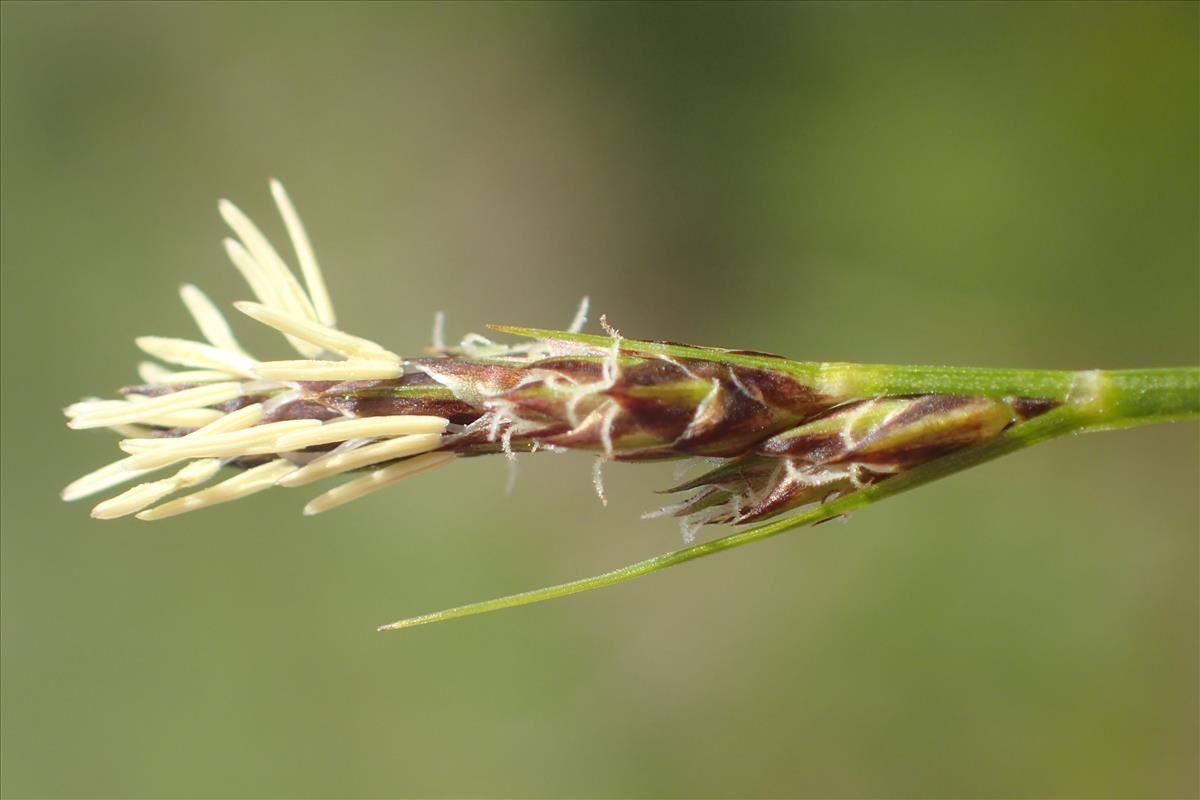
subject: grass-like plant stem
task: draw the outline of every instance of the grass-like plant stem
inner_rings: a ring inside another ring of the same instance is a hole
[[[824,522],[925,484],[1041,442],[1078,433],[1200,418],[1200,367],[1086,372],[820,364],[771,360],[770,367],[799,374],[816,385],[853,385],[856,392],[867,396],[936,393],[1003,397],[1015,395],[1061,402],[1055,409],[1013,426],[986,441],[959,450],[789,517],[654,557],[595,576],[404,619],[382,626],[378,630],[396,630],[534,603],[610,586],[693,560],[766,539],[792,529]],[[622,346],[628,351],[687,357],[694,348],[659,343],[626,341]],[[584,344],[604,344],[605,338],[572,333],[569,338]],[[722,358],[752,364],[761,358],[755,355],[729,354]],[[506,328],[507,332],[544,337],[551,332]],[[560,339],[569,335],[555,332]]]
[[[567,331],[493,326],[525,340],[511,346],[468,333],[457,346],[447,346],[438,316],[431,347],[414,359],[341,329],[309,239],[283,186],[274,180],[270,187],[294,248],[304,285],[257,227],[233,204],[221,200],[219,210],[237,238],[225,240],[226,251],[258,301],[234,303],[238,311],[282,334],[301,359],[258,360],[240,345],[223,315],[199,288],[186,283],[179,294],[205,340],[142,336],[135,342],[152,360],[138,364],[139,383],[121,388],[119,399],[86,398],[63,409],[73,429],[106,428],[121,436],[122,458],[85,474],[63,489],[63,500],[79,500],[146,478],[91,508],[96,519],[164,520],[278,487],[289,489],[348,477],[304,505],[305,515],[324,514],[359,498],[463,458],[502,454],[579,451],[593,456],[592,483],[604,503],[603,464],[704,458],[708,470],[660,493],[684,497],[647,515],[676,517],[688,545],[703,525],[757,526],[590,578],[403,620],[381,628],[396,629],[536,602],[613,584],[841,515],[919,485],[1047,439],[1084,431],[1200,417],[1200,368],[1080,372],[803,362],[764,353],[625,338],[601,316],[604,336],[582,334],[589,304],[585,297]]]

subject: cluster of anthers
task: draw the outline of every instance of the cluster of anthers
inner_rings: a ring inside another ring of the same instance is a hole
[[[183,285],[180,295],[206,341],[148,336],[136,339],[139,348],[162,363],[143,361],[137,370],[143,384],[125,389],[123,399],[87,399],[65,408],[71,429],[107,428],[126,437],[118,445],[128,455],[69,484],[61,496],[74,501],[182,464],[172,476],[142,483],[93,507],[92,517],[108,519],[134,514],[141,520],[156,520],[240,498],[274,486],[296,487],[356,470],[373,469],[316,497],[304,508],[306,514],[320,513],[451,460],[455,454],[437,451],[462,428],[443,416],[410,414],[366,416],[310,400],[313,387],[397,378],[406,372],[405,360],[376,343],[338,330],[332,304],[309,239],[282,184],[272,180],[271,190],[289,235],[304,282],[303,286],[260,230],[232,202],[220,201],[219,212],[236,236],[224,241],[227,254],[259,302],[237,302],[236,309],[283,334],[302,360],[258,361],[238,343],[222,313],[197,286]],[[243,468],[235,476],[177,499],[154,505],[172,494],[210,480],[226,465]]]

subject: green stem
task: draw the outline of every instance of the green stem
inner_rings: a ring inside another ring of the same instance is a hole
[[[1037,375],[1045,378],[1044,389],[1059,392],[1051,395],[1065,404],[1034,419],[1012,426],[994,438],[950,454],[791,517],[658,556],[596,576],[422,615],[381,626],[379,630],[395,630],[548,600],[608,586],[771,537],[794,528],[826,521],[924,484],[1041,442],[1078,432],[1200,418],[1200,368],[1182,368],[1069,373],[1038,373],[1014,371],[958,370],[927,371],[928,385],[912,367],[867,367],[878,371],[874,376],[876,391],[907,393],[930,391],[929,384],[941,387],[940,391],[958,394],[988,394],[987,387],[1011,387],[1010,381]],[[1039,397],[1040,390],[1019,386],[1005,393]],[[985,378],[989,373],[995,378],[989,383]]]
[[[620,346],[622,353],[699,359],[783,372],[812,387],[833,395],[850,396],[902,395],[935,393],[995,397],[1021,397],[1065,401],[1075,385],[1098,372],[1055,370],[956,367],[922,365],[890,365],[795,361],[772,355],[665,342],[622,339]],[[1151,402],[1158,403],[1164,390],[1182,392],[1193,401],[1197,393],[1197,371],[1193,368],[1108,371],[1098,373],[1120,390],[1153,390],[1157,395]],[[598,353],[606,352],[612,343],[611,337],[522,327],[491,325],[491,329],[514,335],[584,346]]]

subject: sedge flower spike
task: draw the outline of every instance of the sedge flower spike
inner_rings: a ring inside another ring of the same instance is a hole
[[[595,491],[604,502],[604,463],[692,459],[709,465],[705,472],[664,491],[682,498],[645,516],[677,516],[687,543],[702,525],[758,523],[794,510],[795,515],[587,579],[408,619],[381,628],[395,629],[548,599],[616,583],[808,524],[820,523],[912,487],[1040,441],[1082,431],[1200,417],[1200,368],[1105,371],[1008,370],[799,362],[765,353],[628,339],[601,317],[604,335],[582,334],[588,308],[586,297],[567,331],[492,326],[525,341],[511,346],[472,333],[452,348],[444,343],[442,315],[435,317],[434,345],[421,357],[408,357],[341,329],[308,234],[281,183],[269,185],[288,235],[300,277],[260,230],[232,203],[222,200],[218,211],[233,233],[224,250],[255,298],[234,303],[236,311],[279,332],[300,358],[261,361],[241,347],[222,312],[195,285],[185,284],[179,293],[201,336],[194,340],[144,335],[135,344],[152,359],[137,366],[140,383],[122,389],[120,399],[86,399],[65,408],[71,429],[107,428],[119,434],[123,457],[77,480],[63,490],[63,500],[76,500],[136,484],[94,506],[93,517],[158,520],[266,491],[344,478],[307,503],[304,514],[319,514],[464,456],[581,450],[592,454]]]

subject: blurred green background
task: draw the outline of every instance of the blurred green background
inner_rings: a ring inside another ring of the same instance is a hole
[[[307,494],[281,490],[164,523],[98,522],[57,498],[60,486],[115,457],[113,436],[65,429],[59,408],[134,380],[135,334],[192,335],[175,289],[194,280],[223,304],[249,295],[221,253],[216,198],[229,197],[280,238],[265,179],[285,179],[316,243],[345,327],[404,353],[426,345],[433,310],[445,309],[454,337],[488,322],[565,326],[582,293],[628,335],[767,350],[805,359],[1078,368],[1176,365],[1200,362],[1197,4],[727,5],[3,4],[3,153],[3,794],[10,797],[625,796],[1197,796],[1199,443],[1194,423],[1057,441],[825,525],[601,593],[398,634],[375,635],[376,623],[592,573],[679,546],[671,521],[640,522],[669,466],[612,466],[607,509],[594,499],[586,457],[528,457],[511,499],[500,459],[465,462],[315,519],[299,515]],[[281,340],[236,321],[257,353],[287,358]]]

